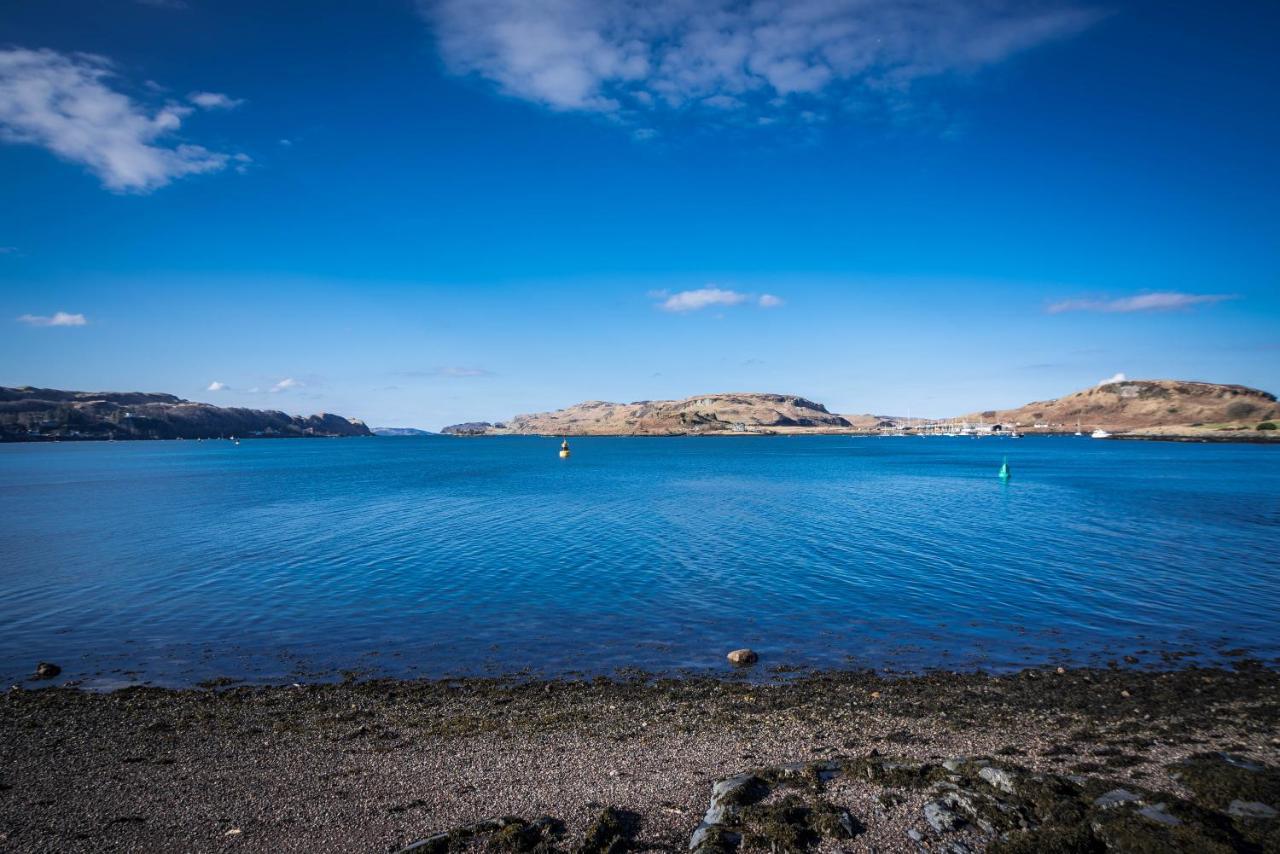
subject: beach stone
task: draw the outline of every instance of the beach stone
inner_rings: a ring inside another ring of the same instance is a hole
[[[1276,809],[1261,802],[1250,802],[1239,800],[1233,800],[1230,804],[1227,811],[1233,817],[1253,819],[1274,819],[1278,814]]]
[[[35,678],[42,680],[56,678],[61,672],[61,667],[55,664],[46,662],[39,662],[35,670]]]
[[[1002,769],[991,766],[984,767],[979,770],[979,776],[990,785],[1008,794],[1014,794],[1015,790],[1013,775]]]
[[[923,806],[923,814],[926,821],[935,832],[942,834],[954,830],[962,824],[963,820],[940,801],[931,801]]]
[[[759,659],[758,653],[748,648],[743,648],[729,652],[727,656],[728,660],[735,665],[748,665],[756,663]]]

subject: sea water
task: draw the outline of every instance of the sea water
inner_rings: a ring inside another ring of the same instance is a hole
[[[760,672],[797,667],[1007,669],[1054,664],[1220,662],[1248,655],[1275,664],[1280,645],[1280,447],[1091,440],[1086,438],[744,437],[574,439],[570,459],[558,459],[559,440],[530,437],[23,444],[0,446],[0,678],[20,681],[42,660],[61,664],[65,678],[102,688],[137,682],[182,685],[220,676],[260,683],[340,678],[344,675],[596,674],[635,669],[658,673],[720,671],[730,649],[749,645],[761,654]],[[1006,456],[1013,476],[1006,484],[995,476]]]

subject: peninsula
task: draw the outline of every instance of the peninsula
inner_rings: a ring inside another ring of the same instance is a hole
[[[324,413],[304,417],[273,410],[221,407],[185,400],[170,394],[134,392],[87,392],[25,387],[0,387],[0,442],[91,440],[176,439],[214,439],[222,437],[255,437],[268,438],[372,436],[370,429],[360,420]]]

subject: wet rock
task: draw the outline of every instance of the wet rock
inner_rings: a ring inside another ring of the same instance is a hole
[[[43,680],[56,678],[62,671],[61,667],[55,664],[47,662],[39,662],[36,668],[34,678],[38,680]]]
[[[923,806],[923,814],[926,821],[936,833],[943,834],[954,830],[963,824],[963,820],[946,805],[940,801],[931,801]]]
[[[759,659],[758,653],[748,648],[743,648],[729,652],[727,656],[728,660],[734,665],[743,666],[756,663]]]
[[[1250,802],[1238,800],[1233,800],[1227,810],[1228,814],[1233,817],[1249,819],[1274,819],[1278,814],[1276,809],[1266,804],[1259,802]]]

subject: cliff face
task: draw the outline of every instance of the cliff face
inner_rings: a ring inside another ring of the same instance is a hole
[[[516,416],[504,424],[469,423],[445,428],[444,432],[469,435],[485,434],[558,435],[674,435],[691,433],[837,431],[853,429],[851,423],[843,417],[829,413],[823,405],[796,396],[775,394],[740,393],[706,395],[675,401],[642,401],[628,404],[590,401],[552,412]]]
[[[1074,429],[1078,421],[1085,431],[1101,428],[1111,431],[1151,431],[1176,428],[1198,429],[1231,426],[1252,427],[1261,422],[1280,418],[1280,412],[1275,395],[1245,386],[1170,380],[1131,380],[1100,385],[1053,400],[1031,403],[1015,409],[995,410],[972,414],[967,418],[1028,426],[1041,423],[1060,429]]]
[[[48,389],[0,387],[0,441],[39,441],[53,439],[154,439],[240,437],[372,436],[363,422],[331,414],[292,416],[279,411],[221,407],[187,401],[169,394],[65,391]]]

